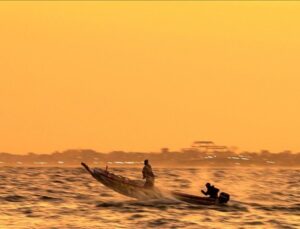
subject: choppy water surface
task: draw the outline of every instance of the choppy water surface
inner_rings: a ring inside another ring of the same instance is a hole
[[[257,168],[226,168],[174,169],[166,168],[154,169],[157,176],[157,186],[170,190],[178,190],[193,194],[200,194],[200,190],[208,180],[223,191],[230,193],[232,199],[227,207],[213,206],[198,206],[169,200],[139,201],[122,196],[105,187],[94,179],[81,168],[16,168],[0,167],[0,228],[10,228],[14,229],[23,228],[145,228],[149,227],[164,228],[300,228],[300,169],[271,168],[267,169]],[[141,174],[140,169],[132,168],[110,168],[115,172],[136,179],[140,178]]]

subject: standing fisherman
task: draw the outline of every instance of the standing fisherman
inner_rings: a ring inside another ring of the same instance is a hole
[[[153,187],[154,185],[155,177],[153,173],[151,165],[150,165],[148,160],[146,159],[144,162],[144,166],[142,171],[143,175],[143,179],[146,179],[146,181],[144,185],[144,187],[149,188]]]

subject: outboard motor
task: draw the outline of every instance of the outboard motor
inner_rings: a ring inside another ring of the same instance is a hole
[[[218,198],[219,203],[224,204],[222,203],[227,203],[230,199],[230,195],[224,192],[221,192]]]

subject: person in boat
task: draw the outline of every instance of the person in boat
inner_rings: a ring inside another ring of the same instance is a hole
[[[203,194],[207,196],[207,194],[210,198],[217,199],[218,197],[218,195],[219,189],[215,187],[209,183],[207,183],[206,186],[207,190],[206,192],[202,190],[201,191]]]
[[[143,179],[146,179],[146,181],[144,185],[144,187],[145,187],[149,188],[154,186],[155,177],[153,172],[152,169],[151,165],[150,165],[148,160],[145,160],[144,162],[144,166],[142,171],[143,175]]]

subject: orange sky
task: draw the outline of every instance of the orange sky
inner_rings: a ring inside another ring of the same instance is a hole
[[[189,146],[195,140],[212,140],[220,144],[236,146],[241,150],[253,150],[268,149],[275,151],[290,149],[299,152],[300,107],[300,2],[100,2],[0,2],[0,151],[19,153],[34,152],[49,152],[71,148],[89,148],[105,152],[113,150],[138,151],[157,151],[162,147],[169,147],[174,150]]]

